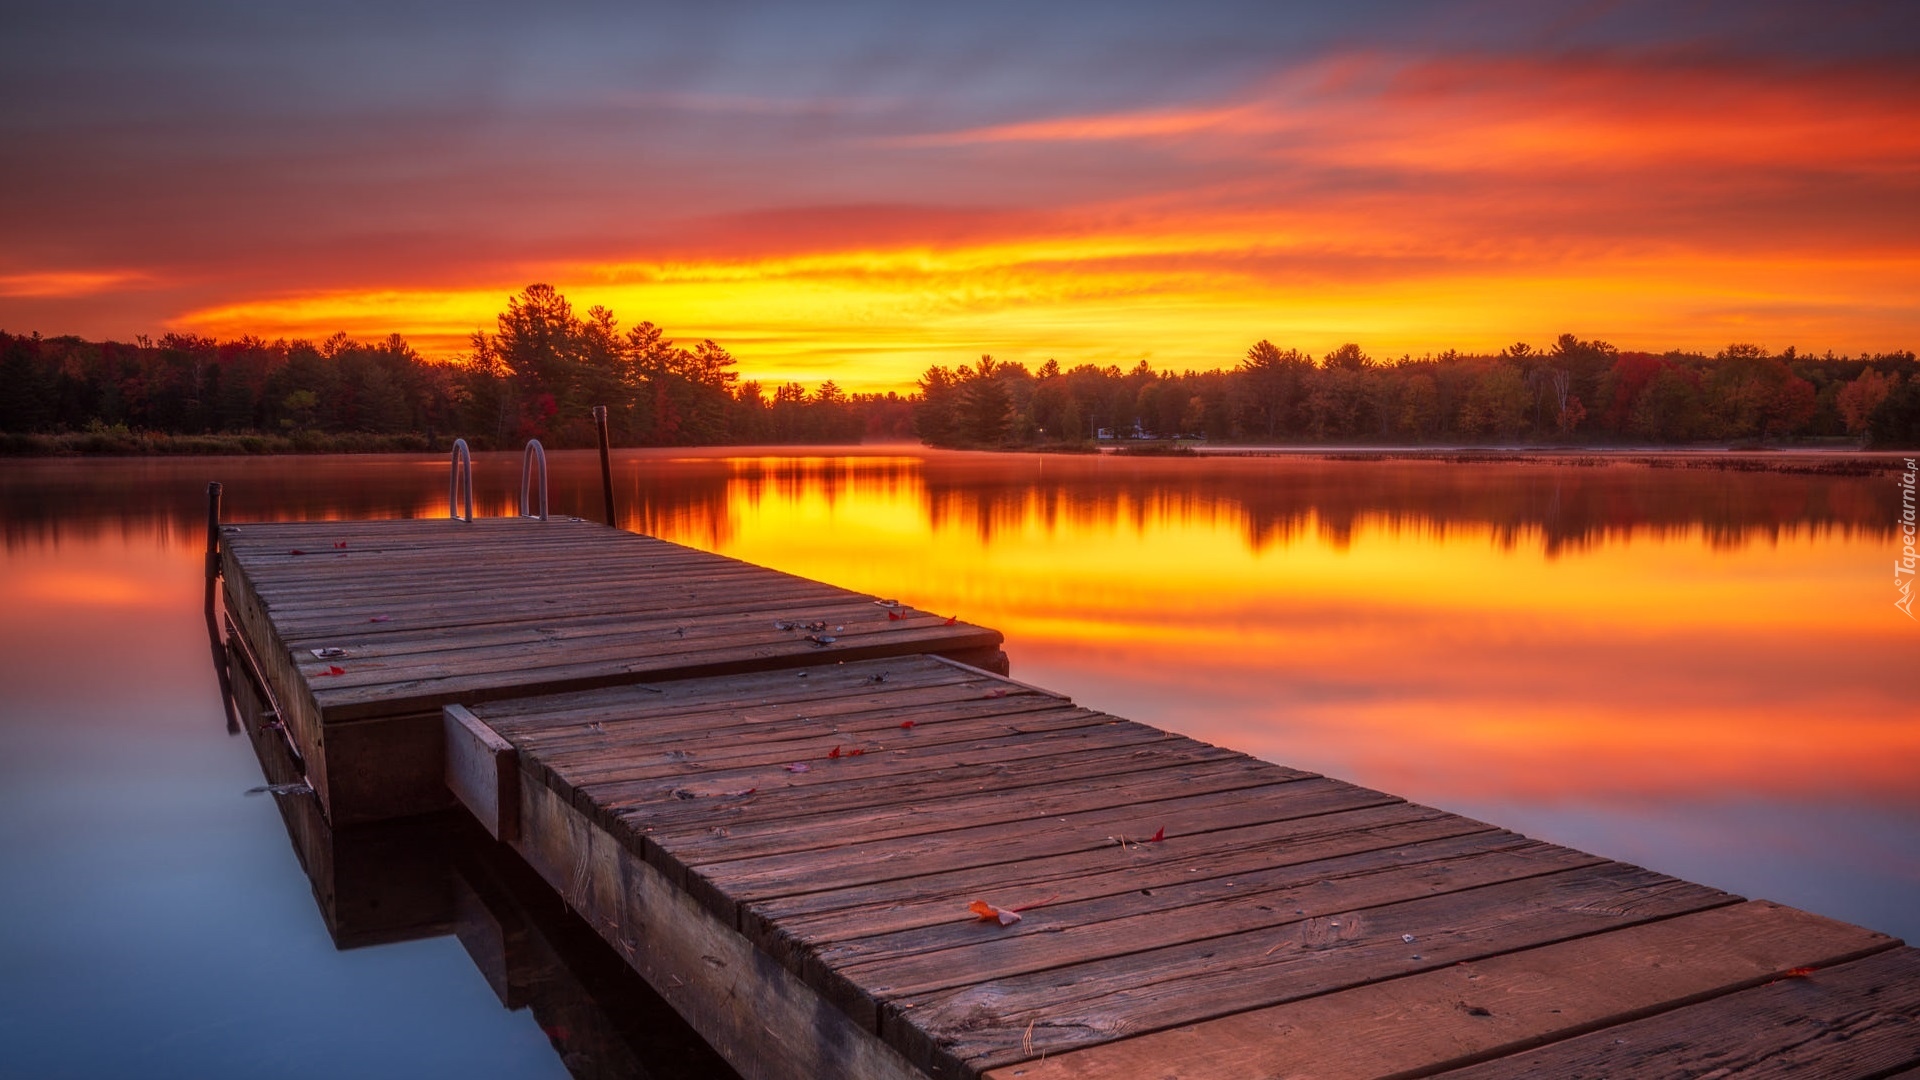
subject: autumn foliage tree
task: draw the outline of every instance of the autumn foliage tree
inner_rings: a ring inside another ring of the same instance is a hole
[[[741,380],[732,352],[711,339],[683,345],[650,321],[626,326],[604,306],[579,313],[557,289],[537,283],[508,299],[491,332],[474,334],[461,364],[429,363],[397,336],[365,343],[338,334],[323,341],[214,340],[181,333],[123,343],[0,333],[0,434],[82,432],[92,428],[180,433],[268,433],[311,440],[343,434],[465,435],[478,446],[509,447],[535,436],[556,447],[593,445],[592,405],[606,405],[616,445],[845,441],[916,436],[932,445],[992,448],[1092,442],[1103,432],[1117,438],[1186,436],[1279,443],[1475,442],[1608,445],[1823,438],[1895,447],[1920,440],[1920,369],[1913,352],[1818,357],[1736,343],[1716,354],[1627,352],[1568,332],[1543,349],[1520,341],[1495,353],[1372,358],[1357,342],[1340,345],[1321,357],[1263,338],[1215,370],[1162,371],[1149,364],[1038,364],[981,356],[977,363],[928,367],[913,394],[856,394],[828,381],[812,392],[799,384]]]

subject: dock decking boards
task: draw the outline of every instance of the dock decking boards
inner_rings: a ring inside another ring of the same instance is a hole
[[[1666,1040],[1691,1038],[1696,1060],[1786,1060],[1809,1052],[1782,1025],[1832,1050],[1809,1075],[1874,1076],[1920,1063],[1916,954],[1885,935],[1673,879],[1075,706],[1063,697],[930,657],[905,657],[480,703],[462,711],[509,743],[520,770],[519,851],[749,1076],[1120,1077],[1419,1076],[1462,1067],[1461,1076],[1657,1074]],[[1010,926],[970,916],[973,900],[1023,911]],[[1773,1043],[1719,1033],[1742,1024],[1768,1024]],[[1608,1038],[1635,1032],[1636,1057]]]
[[[285,723],[308,761],[310,777],[335,825],[400,816],[449,805],[442,784],[441,706],[522,694],[808,664],[820,660],[934,652],[1005,669],[999,633],[931,612],[878,606],[875,597],[576,519],[487,519],[464,522],[443,519],[229,524],[220,529],[221,564],[229,610],[280,693]]]

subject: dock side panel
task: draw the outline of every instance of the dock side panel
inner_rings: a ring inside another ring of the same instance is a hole
[[[825,1075],[857,1080],[928,1080],[925,1074],[817,994],[604,831],[600,830],[538,779],[521,772],[520,839],[512,844],[522,857],[747,1080],[814,1080]]]

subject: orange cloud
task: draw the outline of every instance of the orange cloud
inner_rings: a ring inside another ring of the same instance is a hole
[[[41,298],[60,298],[90,296],[106,292],[142,287],[153,279],[147,273],[135,270],[113,270],[109,271],[53,271],[0,275],[0,297]]]
[[[1735,339],[1851,351],[1909,346],[1920,333],[1920,215],[1909,196],[1920,159],[1920,78],[1904,71],[1721,64],[1668,56],[1410,57],[1358,52],[1280,73],[1248,92],[1207,106],[1076,115],[842,142],[847,183],[878,175],[863,201],[784,206],[777,176],[757,188],[770,207],[703,213],[629,242],[631,254],[551,252],[490,284],[436,277],[421,266],[400,280],[266,297],[241,295],[181,313],[171,325],[203,333],[314,337],[403,333],[430,354],[455,355],[528,280],[550,280],[577,301],[730,346],[748,377],[898,390],[932,363],[956,364],[988,351],[1004,359],[1195,368],[1229,365],[1263,336],[1317,353],[1354,339],[1378,355],[1496,347],[1571,330],[1627,347],[1716,349]],[[971,176],[991,198],[940,202]]]

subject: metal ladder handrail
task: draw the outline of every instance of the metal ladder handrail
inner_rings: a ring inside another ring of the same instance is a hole
[[[473,471],[471,455],[465,439],[456,439],[453,444],[449,488],[449,518],[471,523],[474,516]],[[459,512],[463,477],[465,510],[464,518]]]
[[[544,448],[538,439],[529,439],[523,454],[519,503],[519,512],[521,517],[536,517],[543,522],[549,520],[548,505],[548,495],[549,491],[547,465]],[[534,465],[537,460],[539,473],[539,491],[538,514],[532,514],[530,498],[530,486]]]

